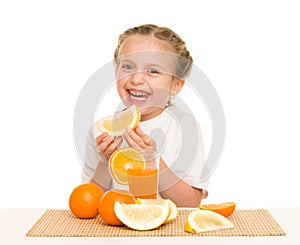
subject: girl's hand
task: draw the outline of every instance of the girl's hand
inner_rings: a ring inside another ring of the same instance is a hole
[[[130,146],[138,150],[156,150],[156,142],[148,135],[143,132],[139,126],[138,126],[133,130],[130,128],[128,128],[123,136],[128,144]]]
[[[118,137],[114,138],[115,137],[111,136],[106,132],[104,132],[95,139],[96,144],[98,152],[108,161],[111,155],[115,150],[119,148],[123,140],[122,137]]]

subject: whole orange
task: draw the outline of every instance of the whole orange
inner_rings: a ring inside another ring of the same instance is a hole
[[[74,189],[70,195],[69,200],[69,206],[72,213],[79,218],[95,218],[98,214],[98,206],[100,199],[104,193],[102,189],[98,185],[91,183],[86,183],[78,186]]]
[[[116,190],[112,189],[105,192],[101,198],[99,204],[98,208],[98,212],[102,219],[111,225],[123,225],[123,223],[119,220],[115,214],[114,207],[115,202],[117,201],[121,203],[132,204],[136,203],[135,202],[135,198],[129,191],[123,190]]]

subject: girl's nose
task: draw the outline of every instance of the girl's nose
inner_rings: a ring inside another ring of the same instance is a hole
[[[135,72],[137,73],[133,73],[132,76],[132,83],[136,84],[134,85],[143,84],[145,82],[144,79],[144,72]]]

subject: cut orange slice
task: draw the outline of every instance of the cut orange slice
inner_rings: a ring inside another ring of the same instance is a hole
[[[135,149],[130,147],[125,147],[127,148],[122,148],[115,151],[111,156],[109,160],[109,166],[110,172],[113,178],[119,183],[124,185],[128,184],[127,170],[130,169],[145,169],[146,165],[145,161],[143,157],[139,151]]]
[[[164,223],[167,223],[173,220],[177,217],[178,212],[177,207],[175,203],[169,199],[147,199],[137,198],[136,202],[137,204],[150,205],[161,205],[166,203],[167,202],[168,202],[170,207],[170,211],[169,215],[167,219]]]
[[[193,233],[197,233],[211,231],[225,229],[233,228],[234,224],[225,217],[215,212],[207,210],[197,210],[190,212],[187,217],[184,229],[187,232]]]
[[[115,137],[118,136],[122,136],[128,127],[132,129],[136,128],[139,122],[141,117],[139,108],[135,105],[130,106],[130,107],[123,111],[96,121],[96,124],[100,132],[106,132]]]
[[[132,229],[139,230],[151,230],[156,228],[163,224],[169,216],[170,209],[168,201],[160,204],[161,205],[155,204],[145,204],[147,205],[139,204],[127,204],[116,202],[114,206],[114,210],[116,215],[121,222]]]
[[[208,210],[216,212],[224,216],[224,217],[228,217],[228,216],[232,215],[235,210],[236,204],[235,202],[224,202],[226,203],[212,204],[207,204],[199,205],[199,208],[202,210]]]

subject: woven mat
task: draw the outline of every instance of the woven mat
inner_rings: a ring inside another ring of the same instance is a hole
[[[250,210],[236,210],[233,215],[229,219],[235,224],[234,228],[208,232],[193,234],[184,231],[184,226],[187,215],[192,211],[189,209],[179,209],[177,218],[168,224],[163,225],[156,229],[148,231],[139,231],[133,230],[124,226],[111,226],[106,224],[99,216],[94,219],[78,219],[68,210],[47,210],[33,226],[26,235],[32,237],[115,237],[134,237],[141,236],[145,237],[154,236],[284,236],[285,232],[281,228],[276,222],[267,210],[262,209]]]

